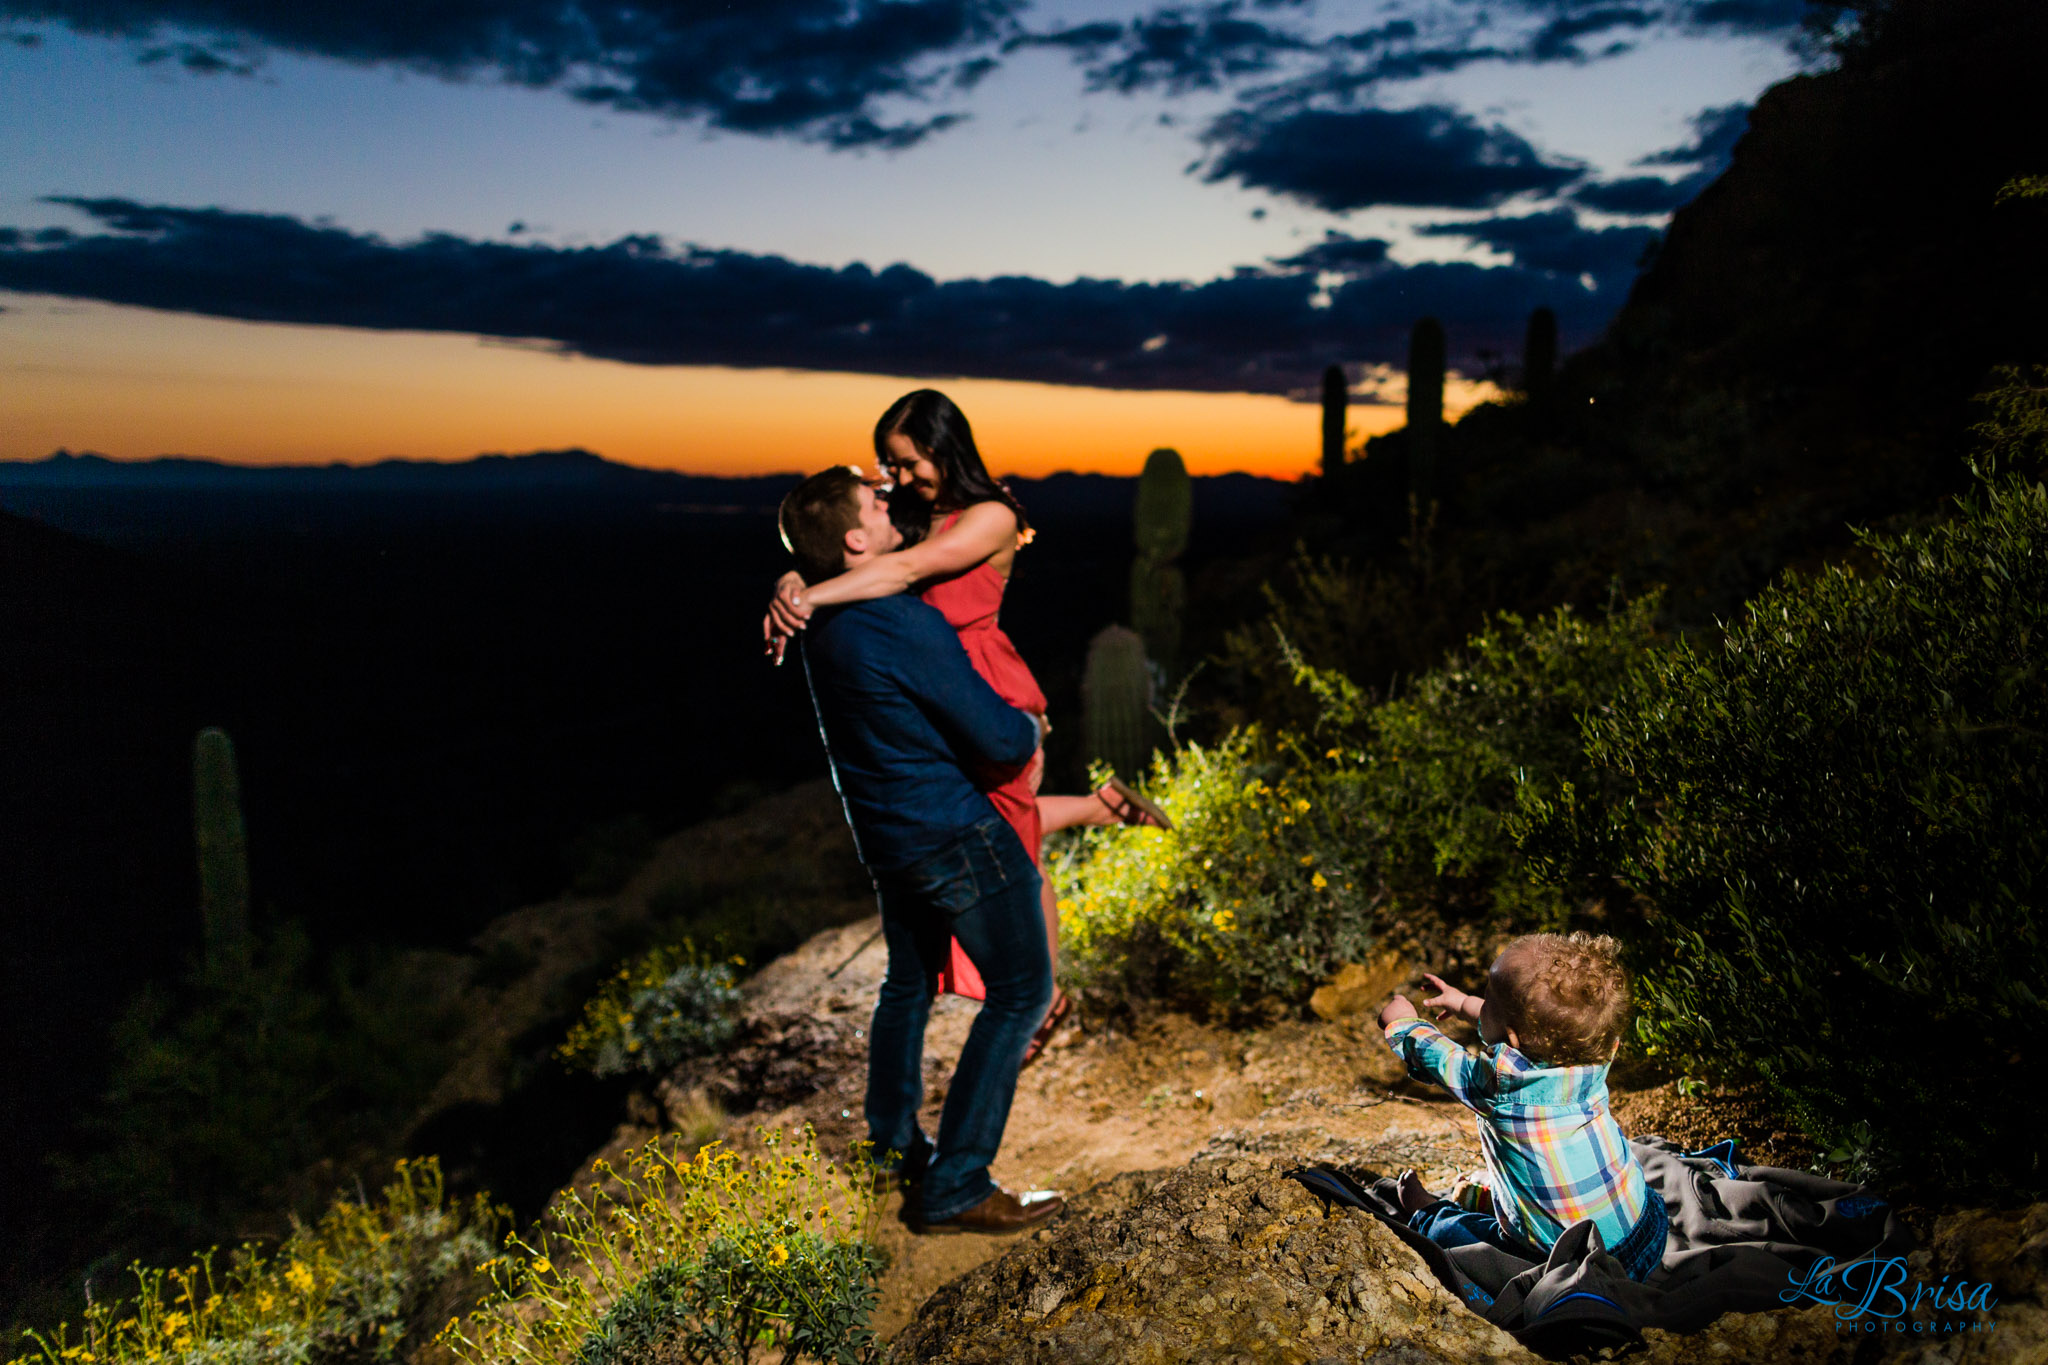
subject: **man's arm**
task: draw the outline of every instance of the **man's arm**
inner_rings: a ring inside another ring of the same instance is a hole
[[[1010,705],[975,671],[957,635],[938,612],[919,603],[896,616],[897,628],[889,651],[898,683],[939,729],[967,751],[961,756],[1005,768],[1023,767],[1038,749],[1041,733],[1038,719]]]

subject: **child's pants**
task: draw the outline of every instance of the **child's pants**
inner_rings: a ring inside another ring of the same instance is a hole
[[[1548,1253],[1528,1246],[1506,1232],[1492,1213],[1464,1209],[1447,1199],[1440,1199],[1410,1215],[1409,1226],[1430,1241],[1447,1249],[1481,1243],[1494,1246],[1520,1258],[1542,1262],[1548,1260]],[[1620,1244],[1608,1251],[1620,1262],[1631,1279],[1641,1283],[1660,1266],[1668,1234],[1668,1212],[1661,1196],[1652,1188],[1644,1213]]]
[[[1530,1247],[1507,1233],[1493,1213],[1463,1209],[1448,1199],[1440,1199],[1410,1215],[1409,1226],[1428,1240],[1448,1249],[1482,1243],[1494,1246],[1520,1258],[1538,1261],[1547,1260],[1547,1254]]]

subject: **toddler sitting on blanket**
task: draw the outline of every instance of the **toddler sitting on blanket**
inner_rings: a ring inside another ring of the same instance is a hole
[[[1416,1079],[1436,1082],[1479,1116],[1478,1129],[1486,1171],[1483,1189],[1462,1189],[1456,1201],[1431,1195],[1414,1171],[1403,1172],[1398,1187],[1411,1227],[1445,1248],[1484,1242],[1541,1262],[1567,1227],[1593,1220],[1605,1246],[1634,1280],[1643,1281],[1662,1261],[1668,1229],[1667,1213],[1608,1110],[1607,1071],[1619,1045],[1628,1005],[1628,985],[1613,938],[1575,933],[1530,935],[1512,941],[1491,965],[1485,997],[1468,995],[1431,976],[1425,977],[1439,992],[1423,1004],[1460,1014],[1477,1024],[1486,1053],[1473,1056],[1420,1016],[1412,1002],[1397,994],[1379,1015],[1388,1040]]]

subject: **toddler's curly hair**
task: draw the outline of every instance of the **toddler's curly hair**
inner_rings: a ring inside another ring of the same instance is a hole
[[[1518,937],[1504,949],[1490,974],[1488,993],[1496,998],[1504,1024],[1516,1032],[1520,1052],[1556,1067],[1606,1062],[1614,1055],[1626,1022],[1630,998],[1628,977],[1621,963],[1619,945],[1611,936],[1574,932],[1568,935],[1545,933]]]

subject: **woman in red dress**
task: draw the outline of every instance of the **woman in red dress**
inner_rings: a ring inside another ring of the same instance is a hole
[[[874,428],[874,448],[885,473],[894,475],[889,512],[905,535],[905,546],[819,584],[807,585],[794,572],[783,577],[763,626],[771,649],[804,624],[813,608],[915,591],[954,626],[977,672],[1010,704],[1043,720],[1048,704],[1029,669],[997,620],[1015,554],[1032,536],[1020,504],[987,473],[965,416],[944,394],[928,389],[909,393],[890,406]],[[1043,835],[1079,824],[1170,824],[1163,812],[1116,779],[1087,796],[1038,795],[1042,758],[1023,770],[985,775],[980,785],[1040,868],[1048,941],[1057,971],[1058,924],[1056,900],[1043,864]],[[938,989],[978,999],[984,995],[977,973],[956,943]],[[1072,1006],[1059,990],[1026,1059],[1034,1058]]]

